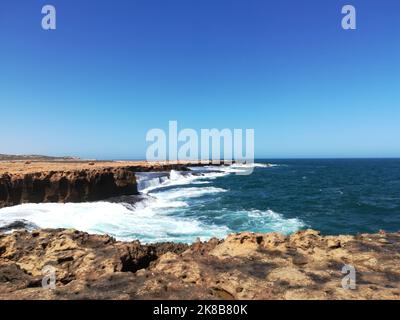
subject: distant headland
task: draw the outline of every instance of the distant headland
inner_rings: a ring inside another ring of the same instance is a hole
[[[78,157],[66,156],[59,157],[55,156],[37,155],[20,155],[4,154],[0,154],[0,161],[73,161],[82,160]]]

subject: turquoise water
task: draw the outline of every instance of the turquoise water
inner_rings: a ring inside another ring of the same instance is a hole
[[[379,159],[347,160],[258,160],[257,163],[274,163],[273,167],[256,167],[251,175],[237,175],[233,173],[212,180],[211,186],[226,191],[188,199],[189,206],[174,210],[175,215],[198,219],[206,224],[227,227],[232,231],[257,231],[261,232],[276,231],[288,233],[307,227],[319,230],[325,234],[331,234],[367,232],[376,232],[381,229],[392,231],[400,231],[400,160]],[[179,187],[183,200],[185,197],[185,189],[191,189],[189,185]],[[164,189],[159,193],[168,191]]]
[[[26,204],[0,210],[0,227],[6,227],[17,221],[22,221],[29,228],[72,228],[93,233],[104,233],[112,235],[121,240],[131,240],[138,239],[144,242],[173,241],[182,242],[191,242],[199,238],[205,240],[215,236],[221,238],[230,233],[244,231],[267,232],[275,231],[287,234],[306,228],[318,229],[324,234],[355,234],[360,232],[395,231],[400,230],[400,160],[347,160],[258,160],[252,175],[237,175],[243,168],[233,167],[219,167],[193,168],[193,172],[150,173],[138,174],[140,194],[140,202],[137,196],[130,196],[119,199],[94,203],[42,204]]]
[[[280,214],[286,219],[296,218],[303,222],[305,226],[319,230],[325,234],[331,234],[367,232],[375,232],[381,229],[389,231],[400,231],[400,160],[358,160],[294,160],[268,161],[279,165],[271,168],[255,168],[255,172],[249,176],[226,176],[214,182],[215,186],[225,188],[231,191],[220,196],[219,200],[199,209],[201,211],[209,209],[234,211],[239,209],[246,210],[271,210]],[[226,223],[233,230],[240,231],[246,229],[250,222],[232,219]],[[259,224],[253,226],[251,230],[262,231],[269,227]],[[212,219],[212,213],[209,218]]]

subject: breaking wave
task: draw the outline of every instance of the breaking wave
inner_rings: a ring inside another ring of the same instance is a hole
[[[114,203],[109,202],[77,203],[65,203],[26,204],[0,209],[0,230],[7,231],[22,227],[27,229],[42,228],[72,228],[91,233],[108,234],[120,240],[129,241],[138,239],[144,243],[168,241],[192,243],[196,238],[204,240],[214,237],[222,238],[231,232],[240,231],[257,231],[261,232],[272,231],[287,233],[293,232],[304,226],[301,220],[295,219],[286,219],[281,215],[270,210],[235,210],[227,211],[218,207],[220,198],[229,193],[230,189],[221,187],[221,181],[215,180],[229,175],[243,169],[243,165],[236,164],[229,166],[219,166],[193,167],[191,171],[185,172],[172,171],[168,173],[137,173],[138,188],[142,196],[141,201],[135,201],[133,195],[131,204],[127,201]],[[214,203],[214,209],[201,210],[210,203]],[[258,168],[265,168],[271,166],[262,164],[251,164]]]
[[[108,234],[113,236],[120,240],[130,241],[136,239],[140,239],[143,243],[152,242],[172,241],[181,242],[191,242],[198,237],[204,240],[214,236],[223,237],[228,231],[226,227],[222,227],[210,225],[204,225],[199,221],[192,219],[179,218],[163,213],[157,209],[169,207],[156,205],[140,206],[134,210],[120,203],[97,202],[95,203],[71,203],[61,204],[57,203],[35,204],[25,204],[13,207],[7,208],[1,210],[2,221],[5,225],[7,219],[9,223],[21,218],[41,228],[72,228],[91,233],[104,234]]]

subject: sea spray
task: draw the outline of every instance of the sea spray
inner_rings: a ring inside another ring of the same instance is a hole
[[[246,231],[277,231],[285,233],[294,232],[303,226],[302,220],[294,219],[286,219],[281,215],[270,210],[263,211],[252,208],[245,210],[241,208],[221,208],[219,204],[235,190],[220,186],[224,181],[229,182],[229,176],[237,170],[242,170],[241,165],[193,167],[191,171],[185,172],[175,171],[160,173],[137,173],[138,188],[142,195],[141,201],[137,202],[132,195],[132,201],[115,202],[67,203],[25,204],[0,210],[0,225],[8,225],[17,221],[25,221],[26,225],[44,228],[73,228],[91,233],[108,234],[113,236],[120,240],[139,240],[145,243],[150,242],[171,241],[191,243],[198,237],[203,241],[213,237],[223,238],[229,233],[241,230]],[[253,164],[256,169],[263,170],[271,166],[265,164]]]

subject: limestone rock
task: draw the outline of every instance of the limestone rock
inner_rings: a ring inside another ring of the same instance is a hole
[[[212,239],[206,242],[198,241],[191,245],[168,243],[143,245],[139,241],[120,242],[107,235],[92,235],[74,230],[56,229],[45,229],[32,232],[18,231],[11,234],[0,234],[0,299],[400,299],[400,233],[365,234],[356,236],[321,236],[318,231],[308,230],[285,236],[274,233],[264,234],[247,232],[228,236],[225,240]],[[356,290],[342,289],[343,265],[352,265],[356,271]],[[42,289],[43,266],[54,266],[56,273],[56,289]]]

